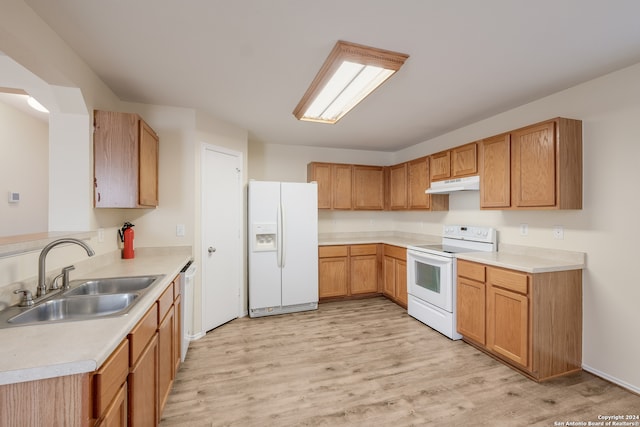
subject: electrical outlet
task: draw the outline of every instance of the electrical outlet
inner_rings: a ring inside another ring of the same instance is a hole
[[[564,231],[562,226],[558,225],[557,225],[553,227],[553,233],[554,239],[561,240],[565,239],[564,238]]]
[[[180,237],[184,237],[185,235],[185,225],[183,224],[177,224],[176,227],[176,236]]]
[[[524,223],[522,224],[520,224],[520,235],[523,236],[527,236],[528,234],[528,224]]]
[[[98,231],[98,243],[103,243],[104,241],[104,230],[103,228],[99,228]]]

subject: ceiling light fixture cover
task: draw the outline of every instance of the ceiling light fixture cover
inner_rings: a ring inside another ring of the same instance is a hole
[[[30,107],[40,112],[47,113],[49,113],[48,109],[45,108],[41,103],[31,96],[27,97],[27,102]]]
[[[292,113],[300,120],[334,124],[368,95],[402,67],[409,55],[361,45],[343,41],[338,41],[304,95]]]

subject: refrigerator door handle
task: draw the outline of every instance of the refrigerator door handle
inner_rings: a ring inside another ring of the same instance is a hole
[[[277,266],[282,269],[282,248],[283,242],[282,244],[283,239],[282,238],[283,234],[282,213],[282,207],[279,203],[277,210],[277,226],[276,243],[277,255],[276,253],[277,259]]]
[[[285,240],[286,222],[285,208],[281,205],[280,207],[281,217],[281,226],[282,226],[280,235],[281,239],[281,252],[280,267],[283,268],[285,267],[286,259],[286,244]]]

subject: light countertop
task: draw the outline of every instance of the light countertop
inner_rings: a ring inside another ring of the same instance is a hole
[[[505,244],[498,244],[498,252],[478,252],[455,254],[457,258],[530,273],[538,273],[581,269],[585,269],[585,253]],[[396,232],[363,232],[359,233],[336,233],[319,235],[319,246],[334,245],[346,245],[376,243],[388,244],[403,247],[426,244],[441,244],[442,237],[438,236]]]
[[[130,311],[125,316],[91,320],[43,324],[0,329],[0,341],[2,348],[0,355],[0,385],[91,372],[95,371],[115,349],[147,311],[191,258],[191,248],[146,248],[142,250],[137,249],[135,259],[125,260],[114,257],[102,265],[97,264],[88,272],[73,277],[71,279],[165,274],[163,278],[145,293]]]

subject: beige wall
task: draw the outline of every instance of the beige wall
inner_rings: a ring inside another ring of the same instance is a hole
[[[578,251],[587,253],[587,266],[583,274],[583,302],[584,316],[583,339],[583,364],[585,368],[636,391],[640,391],[640,371],[637,367],[637,356],[640,352],[640,344],[636,327],[640,289],[634,267],[640,233],[635,225],[640,206],[637,188],[640,178],[638,163],[640,156],[640,64],[638,64],[444,135],[392,154],[390,159],[368,154],[360,159],[340,150],[328,152],[320,159],[316,149],[299,147],[291,151],[276,145],[250,150],[263,157],[251,160],[250,164],[264,165],[260,179],[304,178],[305,164],[310,160],[388,164],[400,162],[487,137],[522,126],[558,116],[581,119],[583,123],[584,175],[583,209],[576,211],[480,211],[478,192],[451,194],[449,212],[374,212],[369,214],[358,212],[325,212],[320,215],[320,231],[399,230],[441,235],[442,224],[457,224],[492,225],[499,231],[499,242],[522,245]],[[552,229],[553,225],[563,225],[565,240],[553,240]],[[519,235],[519,225],[523,223],[528,224],[529,234],[525,237]],[[284,172],[285,165],[291,171],[289,175]]]
[[[33,117],[11,106],[0,102],[0,219],[0,236],[41,232],[48,231],[48,123]],[[8,202],[8,195],[10,191],[20,193],[20,202],[16,204]]]

